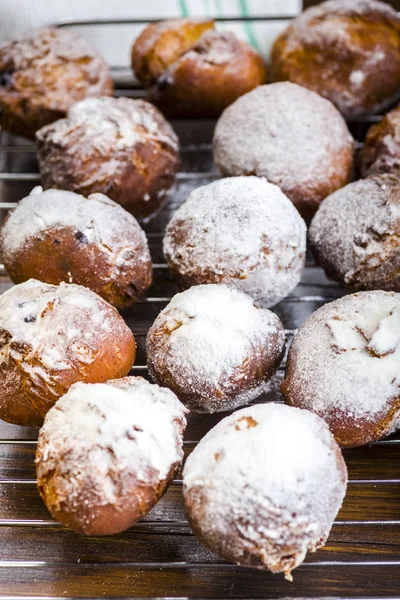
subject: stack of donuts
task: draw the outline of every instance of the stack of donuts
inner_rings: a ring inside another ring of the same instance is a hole
[[[14,134],[35,138],[42,186],[34,188],[7,216],[0,229],[1,257],[14,286],[0,296],[0,418],[15,425],[40,427],[36,461],[38,490],[53,517],[83,535],[118,534],[148,513],[168,488],[183,460],[183,437],[189,412],[230,413],[204,436],[187,460],[183,472],[183,497],[188,520],[200,542],[230,562],[284,573],[291,580],[291,571],[325,543],[346,492],[347,472],[340,448],[368,444],[400,429],[400,106],[400,15],[378,0],[328,0],[296,17],[274,43],[269,67],[254,49],[210,20],[177,19],[150,24],[132,44],[132,69],[149,94],[147,101],[114,96],[109,68],[95,50],[74,34],[64,29],[46,29],[0,46],[0,125]],[[143,226],[173,194],[179,162],[179,139],[165,117],[216,118],[212,155],[222,177],[192,191],[167,224],[162,248],[171,276],[182,288],[159,314],[147,333],[146,348],[149,380],[129,376],[136,354],[135,337],[118,311],[127,310],[152,286],[152,262]],[[303,276],[308,238],[309,248],[327,275],[352,292],[314,312],[296,332],[288,352],[282,391],[285,403],[258,403],[286,354],[285,325],[271,309],[291,294]],[[352,121],[376,115],[359,152],[350,130]]]

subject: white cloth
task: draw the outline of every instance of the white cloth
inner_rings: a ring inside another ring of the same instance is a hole
[[[17,36],[35,27],[67,21],[94,19],[158,19],[181,16],[237,16],[244,15],[269,16],[276,15],[289,17],[298,14],[301,9],[302,0],[0,0],[0,42],[10,37]],[[95,45],[111,65],[121,67],[129,65],[130,48],[133,41],[143,27],[130,24],[121,25],[81,26],[77,28],[81,34]],[[236,23],[228,23],[218,26],[233,30],[241,37],[249,40],[266,56],[272,42],[285,25],[286,21],[276,22],[252,22],[247,25]]]

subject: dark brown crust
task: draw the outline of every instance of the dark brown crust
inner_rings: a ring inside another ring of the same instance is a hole
[[[150,24],[142,32],[134,42],[131,52],[131,61],[132,67],[139,81],[147,85],[153,83],[172,64],[193,45],[204,32],[214,28],[214,20],[171,19]]]
[[[366,137],[364,145],[359,154],[359,167],[360,175],[363,177],[400,170],[400,105],[387,114],[376,124],[369,129]]]
[[[78,101],[91,96],[111,96],[113,92],[113,84],[109,70],[105,62],[88,43],[69,30],[49,28],[35,32],[21,40],[12,40],[5,43],[0,47],[0,126],[18,135],[33,138],[39,128],[64,116],[69,106]]]
[[[164,138],[169,138],[175,142],[176,147],[168,144],[161,138],[142,132],[140,140],[132,146],[127,146],[117,149],[112,145],[101,153],[91,139],[85,137],[85,132],[77,132],[74,127],[65,132],[63,143],[52,140],[53,136],[57,129],[59,121],[42,129],[37,132],[38,156],[42,184],[45,189],[52,188],[64,189],[88,196],[92,193],[101,192],[120,204],[137,218],[142,219],[151,215],[160,208],[174,182],[179,163],[178,142],[173,130],[157,109],[147,102],[140,100],[128,100],[135,103],[137,110],[152,117]],[[115,163],[114,171],[101,178],[98,170],[105,165]]]
[[[212,118],[220,115],[224,109],[239,97],[265,82],[266,76],[266,68],[263,60],[252,47],[237,38],[234,34],[229,32],[207,31],[193,46],[174,63],[165,72],[150,89],[150,98],[163,112],[169,116]]]
[[[395,10],[385,3],[359,0],[353,3],[333,0],[308,9],[299,17],[293,20],[286,30],[278,37],[273,46],[271,56],[272,81],[289,80],[314,90],[333,102],[345,117],[358,117],[379,112],[394,104],[400,95],[399,81],[400,77],[400,19]],[[351,82],[351,75],[362,79],[352,87]],[[375,66],[374,58],[379,52],[383,55]]]

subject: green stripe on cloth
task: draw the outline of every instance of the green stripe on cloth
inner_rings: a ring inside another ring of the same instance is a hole
[[[189,11],[185,0],[179,0],[180,11],[182,16],[184,17],[188,17],[189,15]]]
[[[260,50],[256,37],[254,34],[251,22],[245,20],[244,26],[248,40],[259,52]],[[247,4],[246,0],[238,0],[240,9],[242,16],[248,17],[249,15]]]

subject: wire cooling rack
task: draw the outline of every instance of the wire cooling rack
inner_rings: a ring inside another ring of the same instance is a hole
[[[283,598],[291,597],[379,598],[400,596],[400,438],[394,437],[365,447],[344,451],[350,479],[347,496],[325,547],[307,558],[305,563],[293,572],[295,582],[289,583],[282,576],[236,566],[225,562],[201,546],[190,531],[183,509],[180,473],[164,497],[148,516],[127,531],[117,536],[86,538],[64,528],[52,519],[36,492],[34,463],[37,429],[21,428],[0,422],[0,598],[152,597],[157,598]],[[138,344],[137,360],[131,374],[147,377],[144,343],[147,331],[157,315],[179,288],[170,278],[162,253],[162,239],[165,226],[173,213],[193,189],[219,178],[211,154],[212,121],[174,121],[173,125],[180,137],[182,148],[182,163],[175,192],[157,216],[145,226],[154,263],[154,282],[148,294],[123,315],[135,334]],[[0,218],[39,182],[34,144],[0,132]],[[291,295],[273,309],[284,323],[289,343],[295,330],[307,316],[325,303],[343,295],[345,291],[327,278],[308,256],[306,266],[301,282]],[[190,453],[202,436],[225,415],[191,415],[185,438],[185,454]],[[284,374],[284,362],[271,381],[269,389],[257,402],[282,401],[279,386]],[[119,94],[135,97],[144,95],[138,87],[121,88],[121,67],[114,66]],[[358,141],[374,118],[349,124]],[[0,293],[12,285],[0,264]],[[93,25],[105,22],[84,22]],[[83,25],[75,22],[63,25]]]

